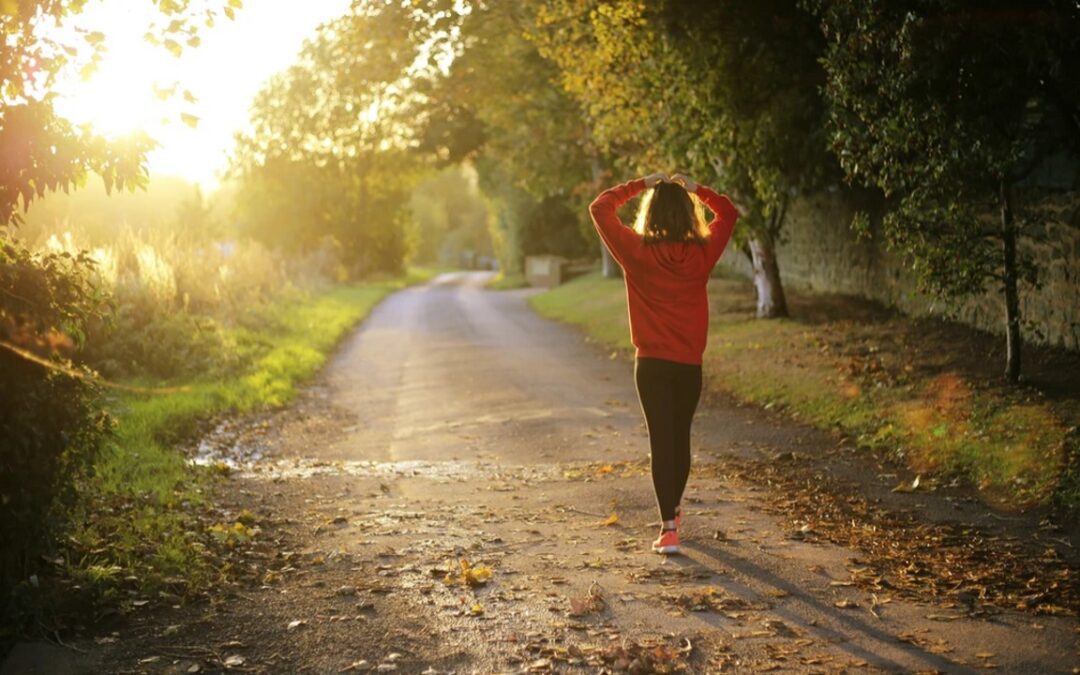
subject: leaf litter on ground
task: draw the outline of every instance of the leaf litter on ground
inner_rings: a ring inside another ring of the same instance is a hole
[[[813,522],[815,535],[830,542],[861,551],[865,558],[852,568],[851,584],[872,591],[888,590],[892,594],[923,601],[932,599],[964,607],[968,616],[986,615],[994,608],[1013,608],[1046,615],[1076,615],[1080,607],[1080,570],[1077,565],[1039,542],[1037,537],[1007,537],[968,523],[928,522],[913,512],[888,508],[808,465],[780,464],[730,457],[721,462],[724,473],[752,484],[771,486],[762,492],[766,510],[786,517],[797,523]],[[1055,526],[1045,520],[1034,535],[1044,530],[1055,531]],[[913,483],[911,489],[919,489],[923,482]],[[849,585],[844,580],[829,585]]]

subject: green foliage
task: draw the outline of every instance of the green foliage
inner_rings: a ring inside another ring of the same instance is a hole
[[[206,529],[204,509],[206,492],[215,471],[196,469],[176,446],[197,431],[201,422],[215,415],[250,411],[283,404],[292,397],[298,384],[316,372],[336,343],[386,295],[406,284],[431,278],[432,271],[411,269],[408,277],[302,294],[285,294],[251,312],[242,325],[223,328],[224,338],[243,352],[242,365],[227,372],[202,372],[176,380],[172,389],[149,396],[124,392],[108,401],[115,430],[108,444],[97,448],[91,471],[79,473],[78,493],[65,504],[67,513],[56,512],[58,522],[68,523],[64,538],[51,549],[49,559],[57,565],[42,571],[37,590],[24,582],[17,597],[19,609],[86,609],[82,603],[123,610],[132,597],[168,593],[175,596],[198,595],[229,572],[211,551],[216,531]],[[144,376],[127,383],[153,387],[161,382]],[[25,416],[28,423],[48,428],[40,417]],[[240,532],[225,536],[225,542],[235,541]],[[57,385],[78,381],[58,377]]]
[[[51,236],[64,237],[65,232],[71,232],[83,246],[90,248],[110,244],[123,237],[133,225],[141,230],[159,232],[173,230],[179,233],[189,231],[186,214],[180,214],[189,202],[194,204],[197,187],[188,181],[176,177],[155,175],[144,188],[133,192],[105,192],[100,177],[90,177],[85,186],[67,193],[50,194],[46,199],[34,201],[26,213],[16,233],[33,248],[43,247]],[[217,233],[222,209],[220,197],[216,193],[212,203],[203,205],[213,210],[209,215],[211,233]]]
[[[77,128],[55,114],[52,87],[62,73],[77,70],[86,77],[93,72],[106,49],[103,35],[77,28],[60,36],[47,30],[56,24],[71,27],[85,6],[85,0],[25,0],[4,3],[0,18],[0,38],[5,46],[0,52],[0,147],[4,147],[4,168],[0,175],[0,226],[17,219],[18,206],[24,207],[47,193],[82,185],[91,172],[103,178],[106,190],[135,188],[146,183],[145,156],[154,143],[142,133],[112,142],[86,128]],[[180,42],[196,45],[200,26],[212,26],[218,10],[190,0],[152,0],[161,15],[169,20],[153,29],[147,36],[175,53],[182,49]],[[234,9],[226,6],[225,13],[231,17]]]
[[[769,0],[751,3],[696,1],[641,2],[637,0],[600,1],[544,0],[531,35],[543,54],[560,66],[562,84],[586,113],[594,141],[625,173],[640,175],[657,170],[684,172],[731,195],[744,213],[734,240],[751,257],[758,282],[758,314],[762,317],[784,316],[787,312],[775,252],[792,198],[823,186],[836,169],[823,144],[824,110],[818,89],[824,76],[817,62],[823,43],[812,16],[798,7],[796,0]]]
[[[87,376],[89,371],[76,369],[62,356],[74,347],[70,336],[82,340],[88,322],[101,315],[105,302],[90,282],[91,261],[84,255],[74,256],[63,253],[33,253],[14,242],[0,239],[0,366],[3,375],[0,398],[0,530],[0,590],[4,599],[0,609],[5,622],[17,617],[28,577],[37,569],[40,556],[64,527],[63,509],[71,506],[77,485],[100,450],[110,430],[110,419],[97,403],[96,391],[84,380],[60,371],[65,370]],[[14,350],[37,355],[43,363],[34,362]]]
[[[432,154],[439,161],[472,161],[479,174],[481,187],[493,204],[492,234],[503,269],[520,272],[524,255],[549,252],[571,257],[582,255],[594,240],[585,207],[595,194],[593,166],[598,160],[588,138],[584,114],[576,102],[557,84],[558,70],[524,35],[534,22],[532,3],[476,3],[460,21],[457,53],[444,77],[434,78],[421,89],[424,96],[420,149]]]
[[[90,276],[99,293],[107,293],[111,299],[108,316],[87,321],[81,359],[111,379],[149,376],[166,379],[211,372],[223,374],[243,365],[244,346],[236,344],[229,327],[247,324],[263,304],[303,289],[310,290],[329,285],[337,276],[339,263],[334,251],[317,250],[308,255],[278,253],[250,240],[214,242],[201,238],[198,227],[172,232],[165,223],[142,230],[123,229],[102,242],[70,223],[39,233],[47,236],[45,248],[94,260]]]
[[[420,173],[416,157],[407,150],[413,141],[413,130],[409,123],[417,96],[414,83],[432,69],[421,46],[443,22],[435,15],[422,13],[420,5],[385,1],[356,4],[350,13],[322,27],[317,36],[306,44],[298,63],[272,80],[256,99],[253,108],[254,131],[239,138],[232,173],[239,183],[238,208],[247,232],[274,245],[303,250],[330,236],[340,246],[345,262],[354,276],[377,272],[399,273],[407,252],[405,233],[407,198]],[[437,40],[430,46],[434,54],[440,53]]]
[[[154,144],[144,135],[138,135],[119,141],[109,142],[86,129],[77,129],[68,121],[55,115],[50,102],[31,101],[23,104],[10,104],[0,107],[0,144],[11,159],[0,179],[0,225],[18,219],[17,207],[21,204],[25,209],[34,199],[59,190],[65,191],[83,184],[90,172],[101,176],[107,189],[132,189],[143,186],[146,180],[144,157]]]
[[[823,61],[828,75],[825,91],[830,107],[833,147],[849,179],[881,189],[890,201],[890,210],[882,222],[885,239],[908,258],[924,290],[949,299],[984,292],[993,281],[1002,284],[1008,321],[1010,380],[1019,375],[1019,281],[1034,282],[1035,269],[1016,240],[1039,221],[1037,210],[1015,198],[1014,189],[1051,155],[1080,152],[1080,81],[1072,65],[1080,58],[1080,47],[1075,38],[1080,26],[1080,10],[1074,1],[1054,0],[1021,3],[974,0],[913,0],[905,2],[806,2],[819,16],[829,44]],[[1001,211],[999,222],[993,223],[993,207]]]
[[[92,282],[94,263],[88,253],[51,252],[34,253],[15,240],[0,238],[0,337],[21,347],[33,349],[53,349],[66,342],[71,347],[69,337],[82,342],[87,323],[94,318],[100,316],[105,308],[105,299]]]
[[[819,187],[829,177],[830,161],[822,142],[825,113],[818,90],[824,75],[816,62],[823,44],[813,18],[789,0],[748,3],[682,2],[641,3],[636,0],[579,3],[568,0],[548,0],[540,13],[534,37],[543,52],[561,66],[563,84],[588,112],[595,140],[630,170],[639,174],[661,167],[685,171],[732,194],[749,211],[746,221],[759,236],[778,237],[789,200],[796,194]]]
[[[124,303],[107,323],[99,324],[85,355],[87,359],[110,377],[124,377],[141,376],[165,380],[207,372],[227,373],[243,365],[237,346],[231,342],[229,332],[216,320],[182,311],[142,307]]]
[[[592,248],[578,224],[581,212],[576,212],[558,195],[539,200],[530,192],[512,183],[505,169],[497,160],[483,156],[476,159],[482,190],[491,199],[493,215],[491,222],[492,238],[501,269],[514,276],[524,273],[524,256],[549,253],[572,258],[586,255]]]
[[[100,176],[106,191],[136,188],[146,183],[145,157],[153,142],[142,134],[110,142],[86,127],[76,127],[55,114],[53,86],[60,74],[76,68],[88,76],[104,52],[103,35],[79,29],[70,22],[85,8],[83,0],[27,0],[2,3],[0,18],[0,146],[4,158],[0,170],[0,338],[5,343],[0,352],[0,436],[4,444],[0,460],[0,588],[4,623],[18,620],[34,584],[28,581],[41,564],[40,555],[62,531],[74,493],[108,434],[110,424],[86,379],[91,373],[68,364],[65,356],[84,339],[89,323],[102,313],[103,295],[92,282],[91,257],[84,252],[32,253],[14,239],[12,225],[20,222],[19,211],[45,195],[83,185],[91,173]],[[150,32],[172,50],[178,39],[196,40],[197,24],[211,22],[217,11],[202,5],[193,8],[188,0],[153,0],[167,24]],[[48,32],[57,24],[74,30]]]
[[[493,252],[488,224],[489,214],[488,204],[479,192],[477,172],[468,166],[450,166],[418,184],[411,197],[412,227],[410,231],[410,247],[413,261],[451,265],[459,264],[463,257],[469,255],[491,256]]]

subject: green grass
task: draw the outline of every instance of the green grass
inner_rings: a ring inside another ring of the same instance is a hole
[[[188,591],[199,589],[221,572],[206,560],[204,544],[208,527],[196,517],[204,503],[208,480],[214,473],[191,466],[175,445],[197,430],[199,422],[215,415],[246,412],[285,404],[295,395],[297,386],[315,375],[337,343],[386,295],[409,284],[432,277],[434,270],[413,270],[404,278],[343,286],[315,295],[286,298],[258,311],[258,318],[228,329],[248,365],[236,373],[180,382],[139,381],[127,383],[146,388],[161,387],[165,394],[123,394],[108,405],[118,422],[113,444],[95,465],[95,478],[84,492],[83,511],[69,543],[75,554],[68,571],[72,579],[105,600],[118,596],[117,580],[137,576],[139,591],[148,592],[168,585],[171,577],[184,577]]]
[[[919,345],[920,331],[912,320],[899,316],[868,322],[840,316],[825,321],[759,320],[752,317],[752,291],[745,282],[716,279],[710,287],[711,315],[709,346],[704,359],[707,386],[732,393],[740,399],[770,408],[782,408],[794,417],[821,428],[841,430],[863,445],[892,453],[925,477],[963,477],[979,488],[987,500],[1002,506],[1028,506],[1062,499],[1066,444],[1074,411],[1053,406],[1035,396],[982,381],[951,368],[938,368],[933,355],[957,346],[935,344],[928,337]],[[631,355],[623,282],[592,274],[529,299],[536,311],[545,317],[580,326],[592,339]],[[802,300],[809,306],[816,301],[811,296]]]
[[[507,275],[503,270],[496,275],[486,284],[486,288],[493,290],[510,290],[524,287],[528,285],[523,274],[517,273]]]
[[[605,280],[598,273],[581,277],[561,286],[530,297],[529,302],[538,313],[544,316],[580,326],[591,337],[609,346],[628,351],[632,350],[630,339],[624,286],[622,280]]]

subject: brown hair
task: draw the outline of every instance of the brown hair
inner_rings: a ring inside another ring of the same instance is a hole
[[[704,244],[709,235],[705,225],[704,212],[700,201],[694,198],[679,184],[662,181],[645,193],[638,210],[634,228],[642,237],[645,243],[678,242]]]

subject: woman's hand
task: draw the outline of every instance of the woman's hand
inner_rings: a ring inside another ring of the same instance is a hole
[[[671,176],[671,181],[680,185],[689,193],[693,193],[697,191],[698,184],[687,176],[680,173]]]
[[[661,181],[668,181],[668,175],[659,172],[648,175],[643,178],[646,188],[651,188]]]

